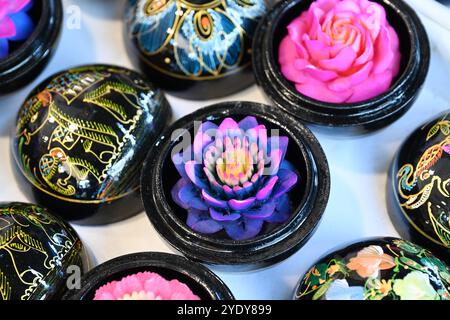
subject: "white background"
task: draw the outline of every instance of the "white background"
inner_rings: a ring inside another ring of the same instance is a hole
[[[449,47],[450,28],[448,24],[450,17],[449,10],[443,7],[434,12],[433,0],[408,0],[419,10],[432,39],[432,54],[431,67],[425,86],[413,108],[398,121],[386,128],[370,135],[349,137],[328,135],[313,129],[322,145],[328,158],[332,182],[330,200],[318,230],[304,247],[289,259],[268,269],[245,273],[216,272],[226,283],[238,299],[291,299],[295,283],[319,257],[334,247],[371,236],[398,236],[389,218],[385,202],[385,188],[388,168],[396,151],[407,135],[429,118],[450,107],[450,89],[449,62],[442,57],[450,57],[450,51],[441,56]],[[18,109],[30,90],[49,75],[72,66],[94,63],[108,63],[132,67],[125,50],[122,34],[123,30],[122,16],[125,0],[64,0],[66,19],[61,39],[54,58],[40,77],[26,88],[6,97],[0,97],[0,201],[28,201],[14,179],[10,157],[10,136]],[[111,225],[99,227],[75,227],[85,244],[99,263],[124,254],[143,251],[155,251],[174,252],[166,242],[159,237],[145,214],[141,213],[133,218]],[[186,101],[169,96],[176,119],[212,103],[227,100],[247,100],[269,103],[255,85],[238,94],[216,101]],[[72,4],[81,8],[81,28],[69,28],[70,9]],[[441,26],[429,19],[434,16]]]

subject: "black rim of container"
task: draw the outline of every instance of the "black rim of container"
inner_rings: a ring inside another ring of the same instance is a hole
[[[194,293],[207,300],[234,300],[234,296],[229,289],[220,278],[201,264],[195,263],[183,257],[171,254],[155,252],[141,252],[122,256],[108,261],[98,266],[83,276],[81,283],[81,289],[77,290],[68,291],[62,300],[92,300],[97,289],[111,281],[118,281],[122,278],[135,273],[144,271],[155,272],[169,280],[175,279],[185,283]],[[165,275],[166,271],[170,276]]]
[[[302,120],[307,122],[324,126],[339,127],[359,127],[378,128],[393,122],[406,112],[412,105],[425,80],[429,68],[430,58],[430,45],[425,29],[417,15],[409,5],[399,0],[378,0],[384,7],[388,6],[408,30],[410,43],[410,51],[407,62],[400,75],[387,92],[369,100],[358,103],[337,104],[322,102],[308,97],[296,91],[295,87],[281,73],[277,60],[274,56],[274,42],[273,35],[277,27],[283,19],[284,14],[296,6],[310,0],[283,0],[274,6],[264,19],[260,23],[255,35],[253,45],[253,64],[257,83],[276,106]]]
[[[155,144],[150,151],[144,164],[141,182],[141,188],[144,205],[147,215],[157,231],[164,238],[176,249],[194,260],[220,266],[230,267],[234,270],[240,269],[244,270],[262,267],[281,261],[294,253],[306,242],[316,229],[327,204],[330,190],[330,178],[328,164],[326,157],[319,143],[310,130],[290,116],[280,110],[273,107],[251,102],[225,102],[201,109],[179,120],[169,128]],[[308,188],[304,191],[304,196],[290,220],[275,230],[251,240],[239,241],[216,239],[193,231],[180,219],[176,215],[166,199],[163,183],[163,168],[166,161],[170,161],[170,151],[175,143],[170,140],[173,131],[180,128],[187,129],[192,127],[194,121],[212,120],[215,116],[218,119],[233,115],[238,116],[253,115],[270,123],[285,131],[289,136],[291,143],[295,143],[302,153],[306,166],[306,176],[299,179],[306,179]]]
[[[31,82],[38,75],[48,62],[55,49],[55,45],[58,40],[61,29],[63,18],[63,8],[61,0],[47,0],[45,1],[39,1],[41,8],[41,14],[38,21],[39,21],[32,33],[17,49],[12,52],[4,59],[0,61],[0,92],[10,92]]]

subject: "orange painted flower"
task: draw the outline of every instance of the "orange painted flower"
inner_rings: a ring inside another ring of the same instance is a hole
[[[370,278],[379,276],[379,270],[387,270],[395,267],[395,263],[393,257],[385,254],[380,246],[370,246],[365,248],[358,253],[356,257],[350,259],[350,262],[346,265],[349,269],[357,272],[357,274],[363,278]]]

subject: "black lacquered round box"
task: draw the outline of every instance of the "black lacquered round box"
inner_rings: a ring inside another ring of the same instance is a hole
[[[400,43],[401,62],[400,71],[388,91],[369,100],[352,103],[335,103],[323,102],[309,97],[299,92],[291,81],[286,79],[282,73],[279,63],[279,48],[282,40],[287,34],[287,26],[311,5],[312,0],[284,0],[275,5],[262,21],[254,36],[253,61],[256,78],[258,84],[277,107],[303,121],[327,127],[333,127],[333,132],[356,133],[371,131],[387,125],[391,123],[403,115],[413,104],[422,87],[429,69],[430,51],[428,38],[424,28],[415,12],[403,0],[380,0],[374,1],[384,7],[388,20],[398,35]],[[346,130],[336,130],[336,127],[342,127]]]
[[[84,276],[81,281],[81,289],[70,290],[63,298],[65,300],[93,300],[97,290],[109,282],[116,281],[133,274],[141,272],[151,272],[156,273],[168,280],[177,280],[187,285],[192,291],[196,295],[202,300],[233,300],[234,298],[232,294],[225,284],[213,273],[208,269],[200,264],[191,261],[183,257],[170,254],[149,252],[125,255],[114,259],[100,265],[93,269]]]
[[[51,209],[66,219],[83,224],[102,224],[115,222],[142,211],[143,207],[140,197],[139,177],[142,163],[150,146],[169,122],[171,117],[171,109],[162,92],[138,74],[130,70],[119,67],[102,65],[92,65],[72,69],[55,74],[37,86],[22,105],[17,118],[17,126],[12,139],[12,146],[18,177],[26,194],[34,201]]]
[[[24,42],[15,44],[11,49],[10,55],[0,61],[0,95],[11,92],[27,84],[32,81],[39,75],[50,59],[57,45],[63,18],[63,10],[61,0],[49,0],[47,1],[34,1],[33,6],[29,12],[29,14],[34,23],[35,28],[31,35]]]
[[[330,180],[327,160],[317,140],[307,128],[290,116],[276,108],[252,102],[227,102],[202,109],[179,120],[167,130],[150,151],[143,168],[141,186],[145,209],[150,220],[158,232],[175,248],[192,259],[232,270],[245,270],[263,267],[284,260],[298,250],[313,234],[325,209],[329,196]]]
[[[223,97],[250,86],[254,81],[251,65],[252,45],[253,34],[260,19],[268,10],[271,0],[259,0],[248,2],[233,0],[220,1],[216,0],[128,0],[125,16],[126,23],[125,38],[130,56],[141,70],[163,88],[172,94],[183,98],[201,100]]]
[[[339,248],[318,260],[300,280],[295,290],[294,299],[299,300],[450,300],[450,269],[446,262],[437,258],[426,249],[405,240],[387,237],[368,239]]]
[[[41,300],[60,299],[67,289],[67,279],[72,275],[81,275],[88,267],[89,262],[82,243],[75,230],[62,220],[41,207],[32,204],[18,203],[0,203],[0,300]]]
[[[450,195],[448,189],[449,184],[450,162],[450,118],[448,110],[414,131],[405,141],[394,158],[391,168],[388,186],[388,206],[395,226],[404,238],[409,239],[428,248],[435,253],[448,261],[450,257],[450,220],[448,199]]]

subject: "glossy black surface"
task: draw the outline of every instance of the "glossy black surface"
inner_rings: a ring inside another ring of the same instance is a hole
[[[232,271],[259,268],[281,261],[296,252],[313,234],[321,218],[329,197],[330,179],[327,161],[322,149],[313,134],[304,126],[290,116],[276,108],[252,102],[227,102],[202,109],[179,120],[167,130],[150,151],[143,168],[141,186],[145,209],[150,220],[158,232],[175,248],[190,258],[210,264],[217,265]],[[175,204],[171,198],[170,190],[180,177],[171,160],[171,151],[186,131],[190,132],[194,130],[194,121],[213,121],[231,117],[237,121],[248,115],[254,116],[269,129],[279,129],[282,135],[288,136],[290,141],[286,159],[293,164],[299,174],[299,183],[290,193],[294,209],[289,220],[276,228],[263,229],[262,233],[254,239],[241,241],[231,240],[220,233],[211,235],[200,234],[186,226],[186,211]]]
[[[82,278],[81,289],[69,291],[63,298],[65,300],[92,300],[97,289],[111,281],[118,281],[127,276],[140,272],[155,272],[170,281],[175,279],[187,285],[192,291],[196,295],[202,300],[233,300],[234,298],[232,294],[225,284],[213,273],[208,269],[200,264],[191,261],[183,257],[164,253],[147,252],[126,255],[114,259],[100,265],[93,269]]]
[[[111,66],[92,65],[61,72],[42,82],[27,98],[18,114],[17,125],[12,141],[13,154],[18,169],[18,175],[26,194],[36,202],[46,206],[66,219],[85,224],[101,224],[115,222],[142,211],[143,207],[140,198],[139,178],[142,163],[150,146],[170,121],[171,109],[162,92],[135,72],[123,68]]]
[[[169,90],[171,94],[185,98],[199,100],[211,99],[225,96],[246,88],[254,82],[251,64],[252,44],[253,34],[260,19],[267,11],[272,0],[258,0],[249,2],[233,0],[203,0],[199,1],[189,0],[128,0],[125,16],[126,23],[125,38],[130,56],[138,67],[164,89]]]
[[[450,205],[449,201],[450,157],[450,110],[441,114],[431,121],[418,128],[408,137],[399,150],[392,164],[388,186],[388,198],[391,216],[397,229],[404,238],[414,241],[428,248],[450,262]]]
[[[59,299],[66,289],[66,280],[78,267],[78,272],[82,273],[88,266],[82,243],[77,234],[67,223],[49,213],[46,209],[31,204],[17,203],[0,203],[0,300],[36,300]]]
[[[63,10],[61,0],[47,0],[45,1],[34,1],[33,7],[30,11],[31,17],[35,23],[35,29],[28,39],[17,48],[6,58],[0,60],[0,95],[11,92],[27,84],[35,79],[39,75],[50,59],[57,45],[63,18]]]
[[[450,267],[443,261],[438,259],[425,249],[410,242],[394,238],[387,237],[369,239],[336,249],[316,262],[299,282],[295,290],[294,299],[303,300],[450,300]]]
[[[396,79],[388,92],[365,102],[348,104],[335,104],[321,102],[307,97],[298,92],[293,84],[284,78],[280,70],[278,59],[278,49],[281,41],[287,33],[287,25],[296,17],[310,6],[312,0],[283,0],[273,7],[261,23],[255,34],[253,53],[253,62],[257,82],[276,106],[302,120],[317,125],[333,127],[343,127],[347,129],[339,131],[357,133],[378,129],[391,123],[400,117],[411,107],[422,87],[429,69],[430,51],[428,38],[424,28],[415,12],[403,0],[375,0],[385,8],[389,21],[399,35],[402,58],[400,75]]]

